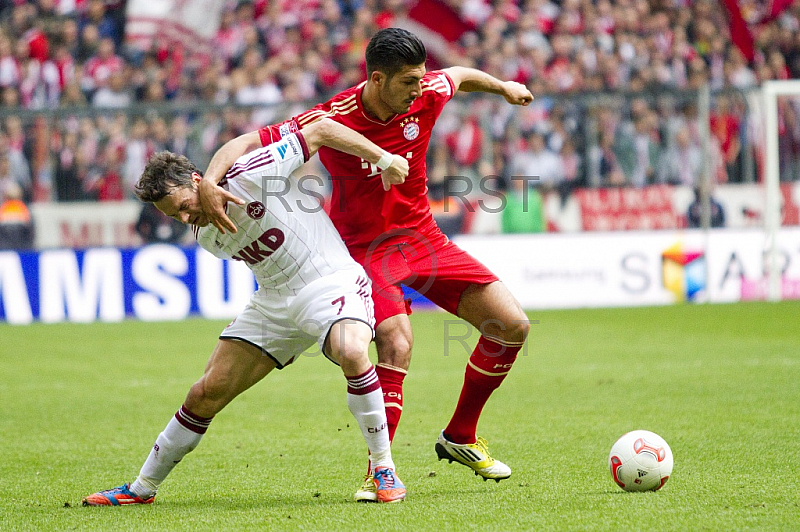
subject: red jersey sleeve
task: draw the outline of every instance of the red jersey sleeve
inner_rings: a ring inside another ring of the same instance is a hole
[[[290,134],[299,131],[297,124],[294,119],[290,119],[278,124],[266,126],[258,130],[260,139],[262,146],[266,146],[273,143]]]
[[[297,127],[301,129],[323,118],[329,118],[335,121],[348,125],[345,116],[359,109],[357,101],[357,94],[362,88],[364,83],[361,84],[339,93],[328,101],[317,105],[310,109],[297,115],[292,119]]]
[[[302,128],[324,117],[330,117],[330,102],[325,102],[317,105],[311,109],[297,115],[292,118],[280,123],[266,126],[258,130],[262,146],[266,146],[292,133],[296,133]]]
[[[422,90],[423,94],[430,92],[433,96],[431,98],[434,115],[437,119],[441,113],[446,103],[454,97],[456,90],[453,80],[442,70],[427,72],[422,81]]]

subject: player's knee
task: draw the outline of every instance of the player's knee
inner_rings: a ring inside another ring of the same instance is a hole
[[[524,342],[530,330],[530,322],[523,312],[515,316],[506,318],[500,323],[491,325],[496,325],[496,327],[488,327],[485,332],[493,336],[495,335],[507,342],[511,342],[515,343]],[[494,331],[488,329],[495,329]]]
[[[356,362],[364,359],[368,360],[368,353],[369,345],[372,339],[372,331],[370,327],[362,322],[350,320],[345,320],[335,324],[332,328],[327,339],[325,350],[330,349],[330,353],[334,360],[338,360],[345,365],[351,362]]]
[[[368,353],[370,338],[359,335],[346,335],[340,345],[337,353],[341,364],[355,363],[369,359]]]
[[[376,345],[379,361],[382,363],[405,369],[407,369],[410,363],[411,353],[413,345],[413,336],[399,333],[380,336],[376,336]]]
[[[530,327],[530,322],[526,315],[523,313],[516,318],[509,329],[510,341],[521,342],[525,341],[529,333]]]
[[[193,412],[197,412],[205,417],[209,417],[215,415],[228,401],[229,388],[222,380],[218,379],[208,378],[208,375],[203,375],[191,388],[187,397],[187,405]]]

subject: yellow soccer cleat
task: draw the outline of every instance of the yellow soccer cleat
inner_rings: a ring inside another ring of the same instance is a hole
[[[362,484],[355,494],[354,499],[358,502],[377,502],[377,491],[372,474],[367,473]]]
[[[486,480],[492,479],[498,482],[511,476],[511,469],[506,465],[490,456],[488,449],[488,442],[479,436],[476,442],[471,444],[456,444],[447,440],[442,431],[435,446],[436,452],[439,460],[446,459],[451,463],[454,461],[471,468],[479,476]]]

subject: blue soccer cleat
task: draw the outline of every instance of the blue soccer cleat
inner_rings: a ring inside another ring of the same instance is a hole
[[[400,502],[406,497],[406,489],[403,483],[396,475],[393,469],[388,467],[376,467],[372,477],[373,482],[375,486],[376,496],[377,501],[383,503],[389,503]]]

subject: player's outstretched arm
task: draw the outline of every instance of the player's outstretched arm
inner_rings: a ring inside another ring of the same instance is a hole
[[[327,146],[336,150],[357,156],[375,165],[382,170],[382,178],[384,189],[388,191],[392,185],[402,184],[407,176],[409,169],[408,161],[400,155],[392,155],[376,145],[361,134],[343,125],[326,118],[304,127],[302,131],[311,156],[322,146]]]
[[[240,205],[245,204],[244,200],[217,186],[238,158],[260,147],[261,143],[258,131],[254,131],[239,136],[227,142],[215,153],[210,162],[202,180],[199,184],[199,196],[202,208],[211,223],[224,234],[226,230],[236,234],[237,229],[225,212],[225,205],[230,201]]]
[[[444,70],[454,82],[456,89],[465,92],[486,92],[501,95],[511,104],[527,106],[534,98],[529,90],[523,84],[512,81],[502,81],[482,71],[476,69],[456,66],[445,69]]]

